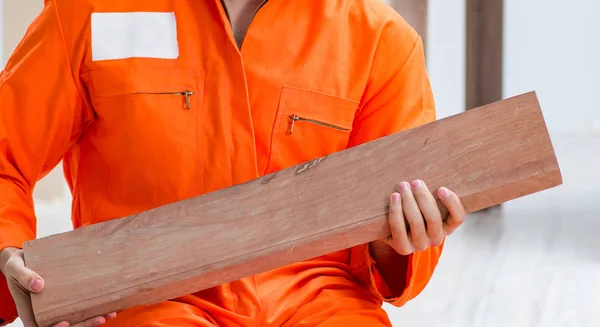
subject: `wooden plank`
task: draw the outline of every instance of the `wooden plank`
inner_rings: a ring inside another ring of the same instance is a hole
[[[535,93],[528,93],[342,151],[246,183],[123,218],[24,243],[26,265],[41,275],[46,281],[46,289],[40,294],[32,295],[33,308],[39,325],[43,327],[64,320],[77,322],[89,317],[138,305],[154,303],[191,293],[272,269],[385,237],[391,233],[387,224],[388,200],[398,182],[420,178],[433,190],[446,185],[460,196],[467,211],[472,212],[561,184],[562,178]]]
[[[504,0],[467,0],[466,49],[466,109],[473,108],[501,100],[503,96],[503,24],[504,16],[503,12]]]
[[[426,45],[427,37],[427,28],[428,6],[428,0],[389,0],[390,6],[398,12],[416,31],[421,37],[424,45]]]

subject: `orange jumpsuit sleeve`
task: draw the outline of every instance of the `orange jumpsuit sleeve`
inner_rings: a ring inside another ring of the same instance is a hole
[[[63,36],[55,1],[49,1],[28,29],[26,34],[8,61],[7,65],[0,76],[0,250],[9,247],[22,247],[23,242],[36,238],[36,219],[34,213],[32,194],[35,183],[57,165],[64,155],[79,137],[85,126],[93,117],[82,101],[75,79],[78,73],[73,70]],[[16,319],[16,310],[6,285],[4,276],[0,276],[0,321],[0,326]]]
[[[395,21],[387,24],[380,34],[378,45],[374,54],[369,80],[356,116],[349,143],[350,147],[436,120],[435,109],[432,91],[426,70],[424,50],[421,38],[407,23],[399,18]],[[370,253],[368,243],[351,249],[351,263],[354,274],[364,283],[375,296],[396,306],[401,306],[418,295],[430,280],[441,254],[442,246],[430,248],[423,252],[413,254],[407,257],[401,257],[406,262],[398,262],[397,266],[407,270],[400,278],[406,277],[405,287],[401,294],[392,294]]]

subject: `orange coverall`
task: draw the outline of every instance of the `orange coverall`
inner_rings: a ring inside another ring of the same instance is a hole
[[[434,102],[425,67],[422,41],[413,29],[395,12],[379,0],[267,1],[255,15],[240,49],[236,45],[226,11],[219,0],[190,1],[182,0],[50,0],[30,27],[0,76],[0,249],[19,246],[36,237],[36,221],[33,209],[32,191],[36,182],[63,160],[65,176],[73,195],[72,222],[75,228],[128,215],[237,184],[299,163],[435,120]],[[391,293],[367,244],[285,267],[149,307],[138,307],[121,312],[104,326],[336,326],[387,326],[391,324],[381,306],[385,300],[399,307],[419,294],[429,282],[443,247],[433,247],[406,257],[406,287],[396,294]],[[0,278],[0,317],[5,324],[17,318],[4,278]]]

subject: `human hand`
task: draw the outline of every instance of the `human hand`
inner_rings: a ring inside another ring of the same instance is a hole
[[[392,234],[384,241],[400,254],[405,255],[423,251],[429,247],[441,245],[445,237],[453,233],[464,222],[466,215],[465,210],[458,196],[446,188],[441,188],[436,191],[441,203],[447,208],[449,214],[447,218],[443,217],[435,199],[423,181],[417,180],[410,184],[406,182],[400,183],[397,193],[393,193],[390,200],[389,221]]]
[[[5,248],[0,254],[0,270],[7,279],[8,287],[15,302],[19,316],[23,323],[24,327],[38,327],[35,320],[31,302],[30,293],[38,293],[42,291],[44,287],[44,281],[40,276],[31,270],[25,267],[23,251],[15,248]],[[95,327],[104,324],[109,319],[116,317],[116,313],[108,314],[110,315],[94,317],[83,322],[71,325],[69,322],[64,321],[51,326],[54,327]]]

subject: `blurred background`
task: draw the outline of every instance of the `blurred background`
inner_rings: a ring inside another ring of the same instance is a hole
[[[597,14],[600,10],[599,0],[388,0],[426,39],[427,62],[440,118],[459,113],[468,108],[533,90],[537,91],[563,174],[564,186],[510,202],[496,208],[469,216],[463,228],[448,239],[441,261],[431,282],[421,295],[402,308],[386,306],[395,326],[494,327],[587,327],[600,326],[600,215],[600,113],[596,91],[600,92],[600,23]],[[70,196],[59,167],[36,186],[35,195],[40,237],[70,229]],[[28,25],[42,8],[43,0],[0,0],[0,61],[2,65],[23,36]],[[10,326],[23,326],[18,322]]]

